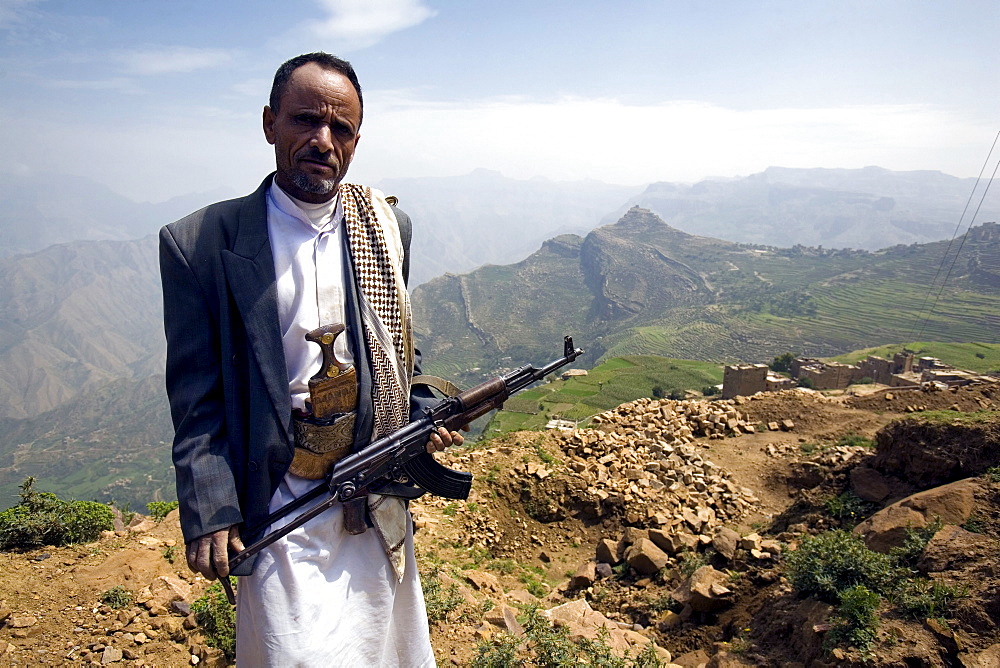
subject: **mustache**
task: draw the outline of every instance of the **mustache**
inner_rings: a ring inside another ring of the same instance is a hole
[[[313,147],[308,147],[300,151],[296,158],[300,159],[306,159],[318,162],[323,163],[335,169],[339,168],[339,162],[332,151],[324,153]]]

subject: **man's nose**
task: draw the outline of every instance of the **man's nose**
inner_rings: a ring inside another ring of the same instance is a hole
[[[332,134],[329,127],[324,124],[320,124],[314,132],[310,142],[311,145],[317,148],[320,152],[325,153],[333,149]]]

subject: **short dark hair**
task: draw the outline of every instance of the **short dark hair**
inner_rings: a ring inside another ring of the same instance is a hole
[[[309,63],[316,63],[326,69],[337,71],[346,77],[352,84],[358,96],[361,113],[363,118],[363,100],[361,87],[356,73],[352,65],[347,61],[325,52],[315,52],[297,56],[287,61],[280,66],[275,74],[269,98],[269,106],[274,113],[278,112],[281,99],[293,72],[300,67]]]

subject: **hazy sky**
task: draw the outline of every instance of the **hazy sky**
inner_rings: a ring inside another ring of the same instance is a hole
[[[795,167],[859,167],[877,165],[896,170],[933,169],[960,176],[976,176],[1000,125],[997,35],[1000,31],[1000,4],[994,0],[725,1],[661,1],[287,0],[276,2],[0,0],[0,171],[52,178],[56,194],[59,174],[84,174],[134,199],[154,201],[226,186],[238,194],[252,189],[273,166],[273,153],[260,131],[260,116],[275,68],[289,56],[322,49],[352,60],[365,87],[365,121],[351,179],[372,182],[384,177],[458,175],[482,166],[515,178],[592,179],[628,184],[750,174],[772,165]]]

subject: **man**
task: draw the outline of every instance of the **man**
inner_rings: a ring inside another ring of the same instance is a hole
[[[378,191],[342,183],[359,140],[364,103],[352,65],[328,54],[315,52],[292,59],[278,69],[263,117],[264,136],[274,147],[277,171],[249,196],[212,205],[160,230],[160,259],[167,344],[167,387],[175,429],[174,457],[188,567],[210,579],[228,574],[228,552],[242,549],[241,537],[253,541],[265,533],[267,515],[315,486],[336,459],[407,423],[411,407],[410,382],[420,355],[412,347],[404,269],[404,245],[394,211]],[[424,605],[414,562],[410,519],[399,490],[393,495],[374,494],[345,508],[340,503],[260,553],[238,587],[237,650],[241,665],[433,665]],[[353,399],[332,418],[320,420],[316,383],[325,387],[326,375]],[[430,452],[463,442],[461,435],[442,429],[427,442]],[[323,331],[337,363],[317,374],[324,363],[316,333]]]

